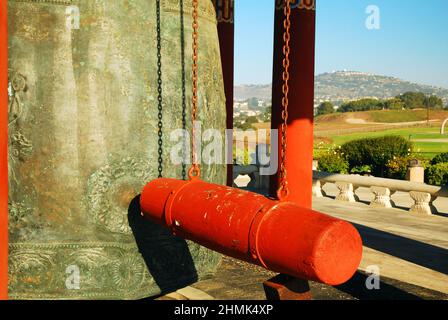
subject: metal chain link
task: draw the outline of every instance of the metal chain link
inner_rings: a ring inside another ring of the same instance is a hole
[[[200,167],[198,163],[198,157],[196,149],[196,139],[195,121],[197,120],[198,104],[198,27],[198,0],[192,0],[193,8],[193,21],[192,25],[193,29],[193,54],[192,77],[192,84],[193,88],[192,101],[192,165],[189,171],[189,179],[200,178]]]
[[[163,91],[162,86],[162,68],[161,45],[161,33],[160,0],[156,0],[156,10],[157,38],[157,75],[158,107],[158,176],[160,179],[163,175],[163,121],[163,100],[162,95]]]
[[[186,77],[185,54],[185,38],[184,15],[184,0],[180,0],[180,22],[181,34],[180,38],[181,44],[181,63],[182,85],[182,128],[185,135],[186,135],[187,122],[186,121]],[[182,161],[182,179],[186,181],[187,175],[186,166],[185,161]],[[184,136],[184,145],[186,142],[186,136]],[[183,152],[186,152],[185,147]]]
[[[286,160],[287,138],[288,112],[289,101],[288,97],[289,91],[289,80],[290,76],[289,72],[290,62],[290,29],[291,25],[290,18],[291,13],[290,0],[285,0],[284,13],[284,24],[283,22],[284,30],[283,39],[284,43],[283,48],[283,53],[284,57],[283,62],[283,71],[282,78],[283,82],[282,89],[283,96],[282,101],[282,112],[281,139],[280,174],[280,184],[277,193],[279,200],[285,199],[289,195],[289,191],[287,177]]]

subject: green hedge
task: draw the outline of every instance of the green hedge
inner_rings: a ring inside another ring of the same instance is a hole
[[[349,165],[347,161],[339,154],[336,152],[331,152],[322,156],[318,159],[318,170],[330,173],[337,173],[346,174],[348,173]]]
[[[431,165],[435,165],[441,163],[447,163],[448,161],[448,153],[442,153],[434,157],[431,161]]]
[[[448,162],[443,162],[445,163],[440,163],[430,166],[426,171],[426,182],[431,185],[435,185],[440,186],[448,185]]]
[[[412,143],[400,136],[384,136],[382,137],[361,139],[348,142],[342,145],[341,151],[349,165],[349,170],[362,166],[370,166],[373,175],[380,177],[388,177],[388,163],[396,157],[406,157],[411,151],[412,147]]]

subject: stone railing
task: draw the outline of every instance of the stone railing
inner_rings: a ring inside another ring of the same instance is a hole
[[[323,188],[325,184],[334,184],[337,190],[336,200],[351,202],[358,202],[359,198],[356,193],[357,188],[368,188],[373,195],[369,206],[383,208],[391,208],[396,207],[391,197],[397,192],[403,192],[408,193],[413,203],[410,207],[409,212],[429,215],[438,213],[437,208],[432,204],[438,197],[444,197],[448,198],[448,187],[440,187],[428,185],[423,183],[356,175],[334,174],[313,170],[313,196],[317,198],[327,196]],[[259,175],[259,167],[255,165],[240,166],[234,165],[234,186],[241,187],[247,187],[261,193],[266,193],[269,187],[269,176],[263,176]]]
[[[375,207],[392,208],[394,205],[391,196],[396,192],[407,192],[413,201],[410,212],[429,215],[438,213],[437,209],[432,203],[439,197],[448,197],[448,187],[438,187],[420,183],[398,180],[355,175],[334,174],[323,172],[313,171],[313,197],[323,197],[326,195],[322,188],[325,184],[330,183],[335,185],[338,189],[338,193],[335,199],[340,201],[355,202],[359,200],[355,192],[357,189],[362,187],[370,189],[374,196],[369,205]]]
[[[260,175],[260,167],[257,165],[233,165],[233,176],[234,186],[239,187],[246,187],[257,190],[260,190],[261,193],[268,190],[269,186],[269,176]],[[244,177],[247,176],[247,178]]]

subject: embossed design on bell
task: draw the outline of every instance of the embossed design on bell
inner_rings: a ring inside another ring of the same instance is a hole
[[[100,168],[88,178],[88,183],[87,194],[89,213],[92,217],[94,223],[99,225],[114,233],[131,234],[131,229],[127,220],[127,212],[129,205],[132,200],[140,191],[143,186],[143,182],[156,175],[149,161],[137,160],[135,158],[127,157],[121,161],[108,164]]]
[[[130,223],[133,200],[146,182],[157,177],[157,127],[156,0],[109,1],[105,0],[9,0],[8,4],[10,104],[9,168],[10,174],[9,211],[10,218],[9,297],[13,299],[134,299],[156,295],[175,286],[177,281],[197,280],[212,275],[220,262],[220,255],[189,241],[178,240],[158,229],[137,240]],[[214,6],[210,0],[200,0],[201,44],[199,51],[202,62],[199,68],[201,119],[208,128],[225,129],[225,100]],[[164,131],[181,128],[181,85],[180,0],[161,0],[161,22]],[[184,0],[186,70],[191,67],[192,0]],[[174,143],[164,134],[163,168],[166,176],[181,178],[181,168],[170,163],[168,149]],[[225,165],[212,164],[203,168],[211,182],[223,184],[226,178]],[[66,288],[66,268],[74,264],[80,268],[80,290]],[[66,28],[66,9],[68,5],[78,5],[81,19],[79,29]],[[178,265],[185,265],[185,261],[192,261],[192,267],[180,275],[183,279],[164,279],[158,270],[164,269],[172,273],[179,273]],[[187,101],[191,90],[191,75],[186,73]],[[148,270],[148,260],[141,255],[144,249],[156,270]],[[157,248],[144,248],[139,241],[157,243]],[[162,264],[168,256],[173,265]],[[187,102],[187,114],[192,106]]]
[[[8,125],[10,126],[17,121],[17,120],[22,114],[24,106],[23,107],[21,95],[25,91],[26,87],[26,78],[22,75],[16,72],[10,70],[11,78],[8,89],[9,91],[8,116]]]

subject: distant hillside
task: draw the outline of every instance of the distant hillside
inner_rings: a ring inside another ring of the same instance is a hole
[[[367,97],[373,97],[381,99],[393,97],[408,91],[417,91],[429,94],[434,94],[442,98],[447,105],[448,101],[448,89],[413,83],[392,77],[349,71],[336,71],[338,72],[326,73],[316,76],[315,81],[315,102],[318,103],[329,100],[337,104],[343,101],[352,100]],[[235,87],[235,99],[240,100],[244,100],[253,97],[268,100],[271,98],[271,85],[244,85]]]
[[[254,97],[265,100],[270,100],[271,98],[272,89],[270,84],[268,85],[243,85],[235,86],[234,89],[234,96],[235,100],[246,100]]]
[[[369,74],[358,72],[352,72],[340,71],[338,72],[328,73],[322,74],[316,77],[315,82],[316,100],[324,101],[327,100],[338,102],[346,100],[353,100],[365,97],[373,97],[381,99],[393,97],[408,91],[422,92],[426,94],[434,94],[440,97],[447,103],[448,101],[448,89],[441,88],[413,83],[392,77]]]

